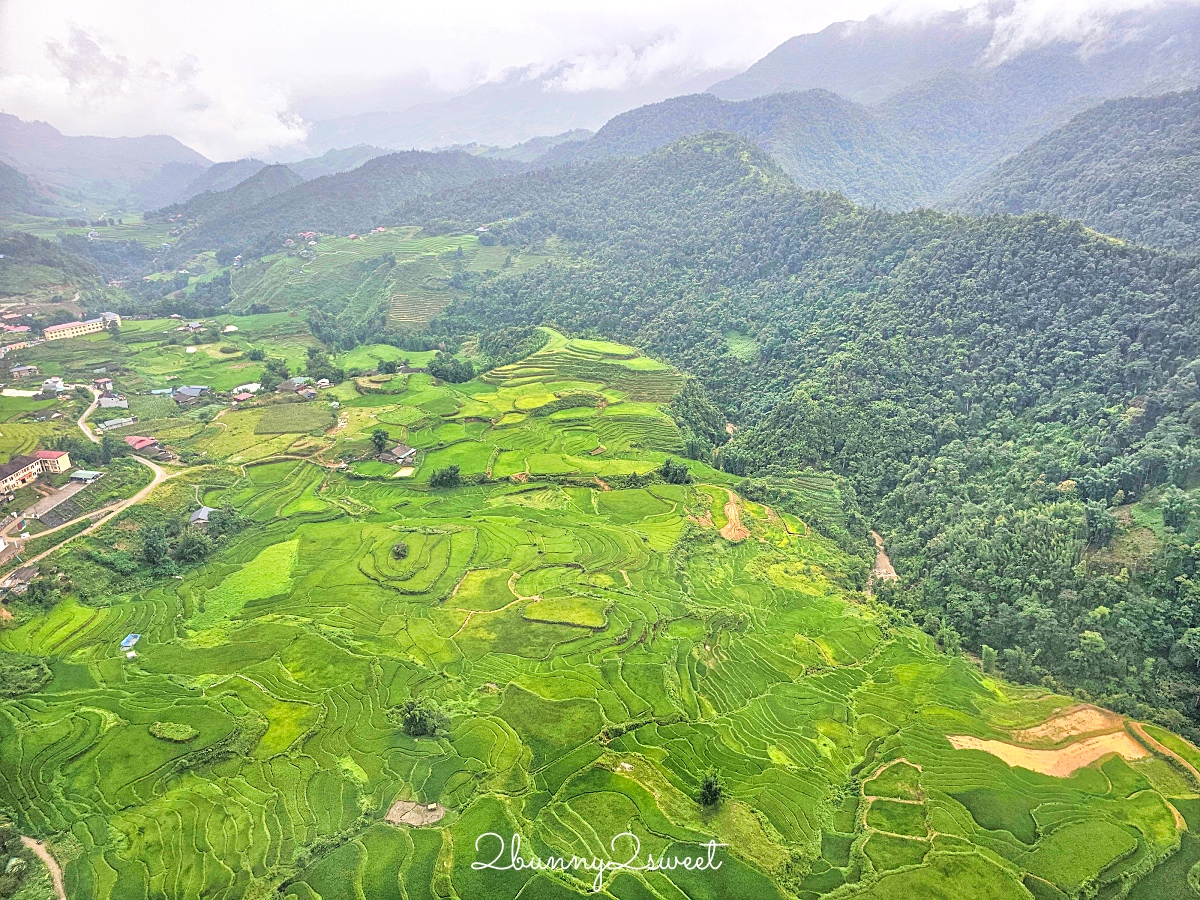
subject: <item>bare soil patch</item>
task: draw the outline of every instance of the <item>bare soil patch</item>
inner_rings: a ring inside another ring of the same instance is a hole
[[[1010,765],[1057,777],[1068,777],[1076,771],[1112,753],[1116,753],[1128,760],[1136,760],[1148,757],[1150,752],[1123,730],[1117,732],[1085,738],[1057,749],[1034,749],[996,740],[988,740],[966,735],[947,735],[948,741],[957,749],[976,749],[990,753]]]
[[[431,825],[442,819],[445,815],[447,810],[439,804],[424,804],[408,800],[399,800],[394,802],[387,812],[384,820],[391,824],[418,827]]]
[[[886,551],[883,539],[876,531],[870,532],[877,550],[876,560],[871,574],[873,579],[880,580],[899,579]]]
[[[749,537],[751,532],[742,524],[740,508],[737,495],[731,490],[727,489],[728,499],[723,508],[727,523],[719,532],[722,537],[732,542],[739,542]]]
[[[1055,743],[1083,735],[1117,731],[1123,728],[1123,718],[1116,713],[1089,705],[1084,704],[1061,710],[1041,724],[1024,729],[1012,732],[1013,739],[1021,743],[1031,743],[1046,742]]]

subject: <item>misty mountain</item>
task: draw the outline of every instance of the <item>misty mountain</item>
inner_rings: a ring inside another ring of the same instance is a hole
[[[259,253],[276,249],[284,236],[307,230],[344,234],[354,231],[364,231],[382,223],[402,203],[416,197],[521,170],[520,164],[457,152],[438,153],[411,151],[378,157],[353,170],[314,179],[255,203],[233,202],[186,232],[176,245],[176,255],[214,248]],[[298,177],[285,166],[273,166],[277,178]],[[241,195],[224,199],[240,201]],[[234,190],[240,192],[246,184]]]
[[[287,166],[279,165],[265,165],[255,173],[230,189],[219,191],[209,191],[196,195],[184,203],[167,206],[148,215],[148,219],[162,221],[178,216],[202,222],[238,214],[302,184],[304,180]]]
[[[717,77],[717,72],[670,71],[619,89],[571,89],[571,65],[564,63],[542,72],[520,69],[497,81],[486,83],[460,96],[441,101],[417,105],[397,112],[378,112],[316,121],[307,145],[315,151],[364,143],[399,149],[432,148],[471,143],[508,147],[541,135],[549,135],[580,128],[595,129],[620,112],[669,97],[701,90]]]
[[[1132,98],[1110,101],[1085,113],[1006,160],[955,204],[961,211],[979,214],[1047,211],[1078,219],[1098,230],[1148,244],[1181,249],[1200,247],[1200,90],[1149,98]]]
[[[1200,77],[1200,8],[1191,3],[1169,2],[1109,15],[1098,29],[1087,28],[1074,38],[1047,39],[1008,5],[998,4],[932,15],[915,22],[881,16],[833,25],[818,33],[798,36],[785,42],[743,73],[713,85],[709,91],[725,99],[740,100],[777,92],[823,88],[863,103],[876,103],[950,73],[983,76],[1009,68],[1036,71],[1045,100],[1061,102],[1083,97],[1103,99],[1132,94],[1153,94],[1195,84]]]
[[[384,148],[362,144],[349,147],[330,150],[319,156],[291,162],[287,164],[290,169],[305,180],[309,180],[354,169],[375,158],[386,155],[391,152]]]
[[[551,150],[564,144],[583,142],[593,136],[593,131],[581,128],[567,131],[557,135],[536,137],[510,147],[487,147],[480,150],[480,155],[495,159],[503,159],[531,163],[543,156]]]
[[[194,197],[207,192],[223,192],[235,187],[268,165],[264,161],[253,158],[247,158],[234,161],[219,162],[214,164],[192,181],[176,196],[154,208],[165,206],[171,203],[183,203]]]
[[[27,176],[11,166],[0,162],[0,213],[13,213],[36,214],[42,213],[48,204],[44,189],[40,190]]]
[[[799,186],[810,189],[839,191],[860,202],[899,207],[928,194],[934,186],[929,175],[922,172],[905,146],[904,136],[881,121],[866,108],[826,91],[813,90],[800,93],[777,94],[740,102],[726,102],[708,93],[679,97],[627,112],[611,120],[586,142],[563,145],[549,152],[538,163],[544,165],[590,162],[611,157],[640,155],[688,136],[710,132],[728,132],[748,140],[765,149]]]
[[[65,135],[45,122],[26,122],[12,115],[0,114],[0,160],[39,180],[75,202],[122,205],[132,209],[141,208],[159,198],[176,186],[180,189],[211,165],[209,160],[169,135],[155,135],[132,138],[115,138]]]
[[[617,115],[586,142],[551,149],[539,164],[552,165],[640,154],[688,136],[716,130],[736,134],[762,147],[804,188],[840,191],[858,202],[899,209],[945,202],[1000,161],[1116,92],[1134,94],[1166,84],[1173,88],[1194,86],[1200,78],[1200,7],[1174,5],[1124,14],[1111,20],[1104,38],[1082,53],[1078,42],[1062,41],[1028,49],[994,65],[984,53],[1000,25],[976,11],[945,14],[925,23],[899,23],[877,17],[862,23],[846,23],[789,41],[738,78],[714,86],[712,94],[676,98]],[[845,92],[845,96],[876,100],[866,106],[815,88],[814,84]],[[793,87],[806,89],[729,101],[727,97]]]
[[[880,16],[834,24],[820,32],[792,37],[744,72],[713,85],[708,91],[725,100],[744,100],[769,94],[824,89],[862,103],[874,103],[896,92],[948,70],[963,70],[972,67],[984,54],[992,38],[991,23],[971,10],[960,10],[918,21],[906,22]]]

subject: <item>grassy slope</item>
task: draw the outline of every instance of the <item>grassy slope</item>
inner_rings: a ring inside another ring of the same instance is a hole
[[[741,512],[752,538],[733,545],[705,522],[728,477],[693,463],[700,485],[620,487],[619,475],[653,469],[678,446],[678,432],[659,407],[679,385],[676,372],[625,347],[556,336],[535,356],[466,385],[441,385],[418,373],[386,383],[387,393],[344,393],[342,430],[301,439],[300,450],[327,458],[362,455],[377,426],[423,450],[414,478],[357,478],[293,458],[240,467],[241,441],[296,440],[255,435],[254,417],[229,429],[207,428],[191,441],[215,463],[159,488],[150,504],[179,512],[203,502],[233,505],[257,523],[186,578],[123,584],[71,549],[59,563],[98,597],[90,606],[71,601],[0,635],[0,648],[48,658],[56,677],[42,694],[0,703],[0,805],[13,808],[22,827],[64,851],[70,896],[239,898],[255,890],[300,900],[406,895],[547,898],[584,894],[592,876],[565,882],[538,875],[472,871],[478,835],[522,833],[536,853],[604,855],[614,834],[633,830],[646,852],[675,854],[710,836],[730,845],[719,873],[621,874],[609,882],[615,897],[795,896],[812,899],[845,884],[848,895],[1022,897],[1025,872],[1072,887],[1115,879],[1169,851],[1179,839],[1163,796],[1182,784],[1114,759],[1061,779],[1010,768],[983,752],[951,750],[946,733],[1001,737],[998,729],[1034,724],[1068,700],[992,681],[846,588],[859,565],[826,539],[749,503]],[[385,715],[411,696],[435,696],[451,711],[451,732],[435,740],[407,738]],[[449,815],[431,829],[396,829],[377,823],[396,797],[444,804]],[[440,492],[426,488],[431,469],[452,462],[494,481]],[[717,811],[704,814],[693,800],[702,771],[720,770],[730,793]],[[137,550],[132,512],[81,545]],[[607,403],[538,414],[563,394],[587,390]],[[154,722],[188,724],[198,735],[183,743],[154,737]],[[129,631],[143,634],[137,661],[126,661],[116,644]],[[913,766],[871,779],[880,766],[902,756]],[[396,561],[390,549],[402,539],[410,553]]]

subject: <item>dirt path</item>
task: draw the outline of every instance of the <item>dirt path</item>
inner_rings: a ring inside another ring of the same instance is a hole
[[[874,580],[887,580],[898,579],[898,576],[885,549],[883,538],[876,532],[872,530],[870,533],[875,544],[877,552],[876,559],[871,575]]]
[[[1170,759],[1174,760],[1193,776],[1197,783],[1200,783],[1200,771],[1188,761],[1158,741],[1147,733],[1141,723],[1130,721],[1130,726],[1138,738],[1154,751]]]
[[[42,843],[28,836],[22,836],[21,840],[24,846],[33,852],[43,861],[50,873],[58,900],[68,900],[64,887],[62,871],[58,863]]]
[[[749,537],[751,532],[742,524],[740,507],[738,503],[738,496],[731,490],[727,489],[728,499],[724,507],[724,514],[727,519],[727,523],[719,532],[722,537],[732,542],[739,542]]]

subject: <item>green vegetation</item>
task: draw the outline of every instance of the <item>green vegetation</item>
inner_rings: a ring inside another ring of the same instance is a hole
[[[698,461],[678,462],[683,439],[676,415],[705,419],[669,403],[685,383],[676,371],[626,346],[543,331],[537,352],[458,385],[411,373],[389,392],[362,392],[346,381],[338,428],[311,435],[254,436],[263,408],[231,411],[181,442],[206,454],[113,521],[49,557],[45,576],[14,602],[19,617],[0,633],[5,670],[24,673],[26,688],[0,701],[0,799],[24,830],[73,849],[62,857],[70,897],[283,896],[290,900],[387,895],[401,885],[408,896],[586,896],[591,877],[472,871],[479,834],[519,832],[545,855],[605,855],[618,832],[633,831],[647,852],[694,856],[705,839],[728,844],[714,878],[682,869],[606,879],[613,896],[796,896],[810,900],[840,887],[848,895],[910,896],[947,883],[968,896],[1017,896],[1034,874],[1066,892],[1121,888],[1168,856],[1181,839],[1162,791],[1132,768],[1106,761],[1061,778],[1010,767],[985,752],[951,749],[947,733],[1001,738],[1071,702],[1046,691],[997,683],[861,592],[869,565],[845,529],[856,514],[847,484],[816,473],[740,478]],[[380,430],[423,454],[411,478],[358,470]],[[245,445],[225,430],[290,451],[244,464]],[[382,820],[398,799],[430,824],[391,826]],[[745,541],[722,537],[730,490],[736,499]],[[434,474],[457,466],[460,488],[433,490]],[[199,501],[212,509],[205,531],[185,523]],[[128,633],[142,635],[132,659],[118,645]]]
[[[706,134],[630,160],[522,176],[408,204],[401,212],[414,221],[451,222],[462,228],[504,219],[503,238],[512,246],[534,246],[556,233],[583,262],[481,279],[432,326],[447,338],[549,321],[585,334],[599,327],[670,360],[701,380],[712,404],[739,427],[722,443],[716,419],[697,397],[674,415],[688,430],[681,452],[751,480],[746,494],[829,528],[840,517],[852,539],[864,539],[868,519],[884,538],[902,581],[881,584],[878,593],[947,647],[995,648],[998,669],[1011,679],[1066,689],[1200,737],[1193,697],[1200,681],[1188,631],[1200,627],[1190,574],[1197,569],[1196,521],[1143,552],[1113,526],[1113,552],[1097,557],[1111,517],[1167,484],[1189,489],[1197,472],[1196,342],[1170,336],[1196,333],[1195,291],[1200,273],[1194,258],[1127,245],[1051,216],[970,219],[920,212],[897,215],[857,208],[837,197],[804,193],[758,150],[732,137]],[[751,485],[809,469],[842,476],[845,511],[786,505]],[[755,339],[759,357],[748,363],[729,353],[730,332]]]
[[[199,731],[188,724],[171,722],[160,722],[156,721],[149,728],[152,735],[163,740],[179,743],[185,743],[191,741],[199,735]]]
[[[1200,90],[1183,93],[1113,100],[1084,113],[1001,164],[957,204],[964,210],[977,213],[1024,213],[1036,210],[1057,213],[1083,222],[1100,231],[1147,244],[1186,250],[1200,245],[1200,204],[1195,200],[1200,187]]]

